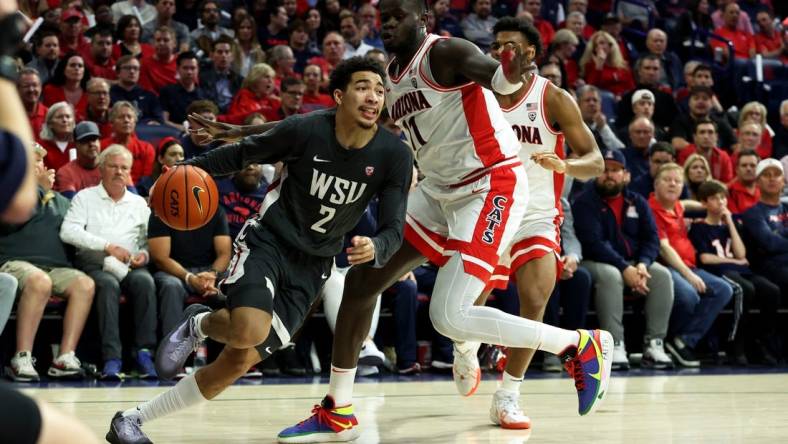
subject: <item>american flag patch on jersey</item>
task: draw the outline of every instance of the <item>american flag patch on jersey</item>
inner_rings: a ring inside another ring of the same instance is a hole
[[[538,103],[534,102],[530,103],[526,103],[526,110],[529,111],[534,111],[538,109]]]

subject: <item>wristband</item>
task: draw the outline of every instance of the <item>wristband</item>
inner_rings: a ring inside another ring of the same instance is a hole
[[[491,86],[494,91],[502,95],[508,95],[513,93],[519,90],[522,86],[524,82],[519,82],[515,84],[510,83],[504,74],[502,65],[499,65],[495,72],[493,77],[491,81]]]

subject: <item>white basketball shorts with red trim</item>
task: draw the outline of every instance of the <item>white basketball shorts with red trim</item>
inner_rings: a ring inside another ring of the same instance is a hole
[[[501,289],[506,289],[510,277],[514,278],[514,272],[529,261],[541,258],[549,254],[554,254],[556,258],[556,280],[560,277],[563,270],[563,264],[560,259],[560,233],[561,217],[557,215],[548,215],[529,213],[522,221],[513,239],[510,247],[502,255],[486,288],[488,290],[492,288]]]
[[[471,182],[453,186],[438,185],[425,178],[409,196],[404,238],[429,260],[439,266],[444,265],[455,252],[461,253],[465,272],[474,276],[487,283],[506,247],[510,244],[525,213],[528,193],[527,177],[520,163],[516,162],[494,168],[490,172]]]

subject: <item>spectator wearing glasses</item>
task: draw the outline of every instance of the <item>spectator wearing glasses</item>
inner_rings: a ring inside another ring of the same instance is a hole
[[[280,107],[277,111],[278,119],[273,120],[282,120],[292,115],[303,113],[302,105],[306,87],[304,83],[301,79],[291,77],[283,80],[281,86],[282,94]]]
[[[39,134],[44,123],[48,107],[41,102],[42,86],[40,77],[38,72],[35,68],[25,67],[20,72],[17,79],[17,90],[28,117],[29,122],[34,135]]]
[[[110,94],[110,85],[104,78],[91,78],[87,83],[86,89],[87,91],[87,106],[85,113],[77,116],[77,121],[81,122],[87,120],[95,123],[99,128],[102,138],[111,136],[112,132],[112,124],[109,118]]]
[[[113,104],[119,101],[126,101],[132,104],[139,112],[138,121],[143,124],[158,124],[163,121],[162,111],[157,97],[152,93],[140,87],[138,83],[140,75],[141,65],[138,59],[132,55],[127,55],[120,58],[117,63],[116,68],[118,72],[118,82],[110,88],[110,97]]]

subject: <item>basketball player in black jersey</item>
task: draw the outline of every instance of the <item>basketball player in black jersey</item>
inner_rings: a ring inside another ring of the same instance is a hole
[[[186,309],[183,323],[164,337],[157,353],[156,366],[160,377],[172,379],[204,338],[209,337],[226,345],[214,362],[178,382],[174,387],[151,400],[114,417],[106,439],[113,443],[150,443],[140,428],[143,423],[217,396],[251,367],[288,342],[300,326],[331,271],[334,256],[340,252],[345,234],[355,227],[373,196],[379,197],[379,226],[374,238],[355,236],[347,254],[351,264],[369,263],[374,267],[382,267],[401,244],[407,194],[411,180],[413,158],[410,150],[396,136],[376,125],[384,103],[384,73],[377,63],[358,57],[341,62],[331,75],[329,86],[338,108],[288,117],[269,131],[211,151],[185,163],[201,167],[213,175],[226,175],[239,171],[251,163],[285,163],[281,175],[268,192],[258,215],[248,221],[236,239],[234,257],[221,287],[227,296],[227,308],[212,312],[206,307],[195,304]]]

